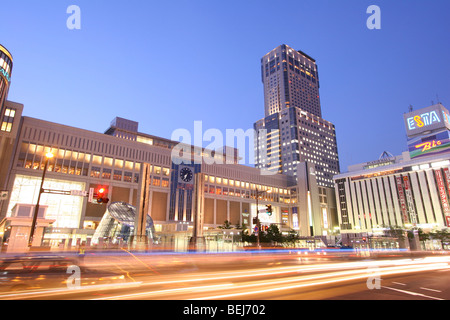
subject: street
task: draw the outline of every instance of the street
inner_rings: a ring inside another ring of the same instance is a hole
[[[450,256],[441,254],[425,254],[411,256],[408,252],[364,255],[335,251],[288,251],[274,252],[273,251],[217,254],[141,254],[128,252],[116,253],[92,253],[85,258],[85,264],[98,270],[120,270],[126,273],[125,282],[101,285],[84,285],[79,288],[36,288],[29,290],[0,293],[0,299],[6,300],[38,299],[43,300],[235,300],[253,301],[258,300],[448,300],[450,296]]]

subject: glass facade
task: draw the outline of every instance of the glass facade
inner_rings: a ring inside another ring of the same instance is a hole
[[[99,244],[103,242],[111,243],[115,244],[121,242],[127,243],[132,235],[134,235],[134,231],[136,212],[137,212],[136,208],[124,202],[116,202],[109,205],[107,210],[94,234],[92,241],[93,244]],[[152,218],[147,214],[146,225],[146,235],[155,242],[155,230]]]
[[[79,228],[80,221],[83,205],[83,197],[58,194],[42,193],[40,201],[40,205],[46,205],[48,208],[45,218],[55,220],[52,226],[62,228]],[[11,217],[11,212],[14,206],[19,203],[36,205],[42,178],[22,175],[16,175],[12,191],[7,215]],[[45,189],[69,191],[74,190],[85,190],[85,183],[72,181],[50,179],[46,177],[43,188]]]
[[[12,57],[10,53],[4,47],[0,45],[0,112],[0,116],[4,117],[3,116],[3,106],[8,94],[10,82],[11,82],[11,75],[13,64]],[[4,131],[6,130],[1,130]]]

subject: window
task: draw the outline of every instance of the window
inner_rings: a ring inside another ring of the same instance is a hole
[[[103,169],[102,178],[105,179],[110,179],[111,177],[112,170],[110,169],[103,168],[105,169]]]
[[[112,167],[113,165],[113,159],[108,157],[105,157],[104,160],[104,165],[107,166]]]
[[[12,127],[15,116],[16,110],[11,108],[6,108],[2,121],[1,128],[0,126],[0,131],[9,132],[13,131],[12,130]]]
[[[114,170],[113,179],[117,181],[121,181],[122,179],[122,171],[118,170]]]
[[[132,182],[132,173],[130,172],[125,172],[124,175],[124,181],[127,182]]]
[[[101,171],[100,167],[92,167],[91,170],[91,177],[95,178],[99,178],[100,176],[100,169]]]
[[[115,167],[119,169],[122,169],[124,165],[124,160],[116,159],[115,162]]]

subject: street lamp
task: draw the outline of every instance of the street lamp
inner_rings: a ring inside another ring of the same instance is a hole
[[[50,152],[49,152],[44,156],[46,157],[41,181],[41,185],[39,190],[37,203],[35,207],[29,238],[28,246],[31,247],[32,245],[34,235],[36,226],[39,209],[39,207],[41,195],[44,191],[43,186],[48,166],[48,161],[55,156]]]
[[[259,196],[265,193],[271,193],[272,191],[271,189],[262,191],[259,191],[256,187],[256,215],[258,232],[257,235],[257,247],[260,248],[260,240],[261,226],[259,218],[259,210],[258,206],[259,206],[258,202]]]

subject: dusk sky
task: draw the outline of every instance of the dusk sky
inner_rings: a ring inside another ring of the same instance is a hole
[[[407,149],[403,115],[411,104],[416,110],[439,101],[450,109],[450,1],[446,0],[370,0],[297,0],[293,1],[229,0],[150,1],[146,0],[109,1],[101,0],[16,0],[2,2],[1,34],[0,41],[13,55],[14,63],[9,100],[25,104],[23,115],[103,133],[116,116],[138,121],[141,132],[169,138],[174,130],[184,128],[193,131],[194,121],[203,121],[203,129],[250,129],[254,122],[264,117],[264,101],[260,70],[260,58],[278,45],[285,44],[302,51],[316,59],[319,70],[321,104],[323,118],[335,124],[342,173],[349,165],[375,160],[386,150],[397,156]],[[81,8],[81,30],[69,30],[65,24],[70,15],[65,11],[73,3]],[[365,12],[371,4],[381,8],[381,30],[369,30],[365,24],[370,15]]]

